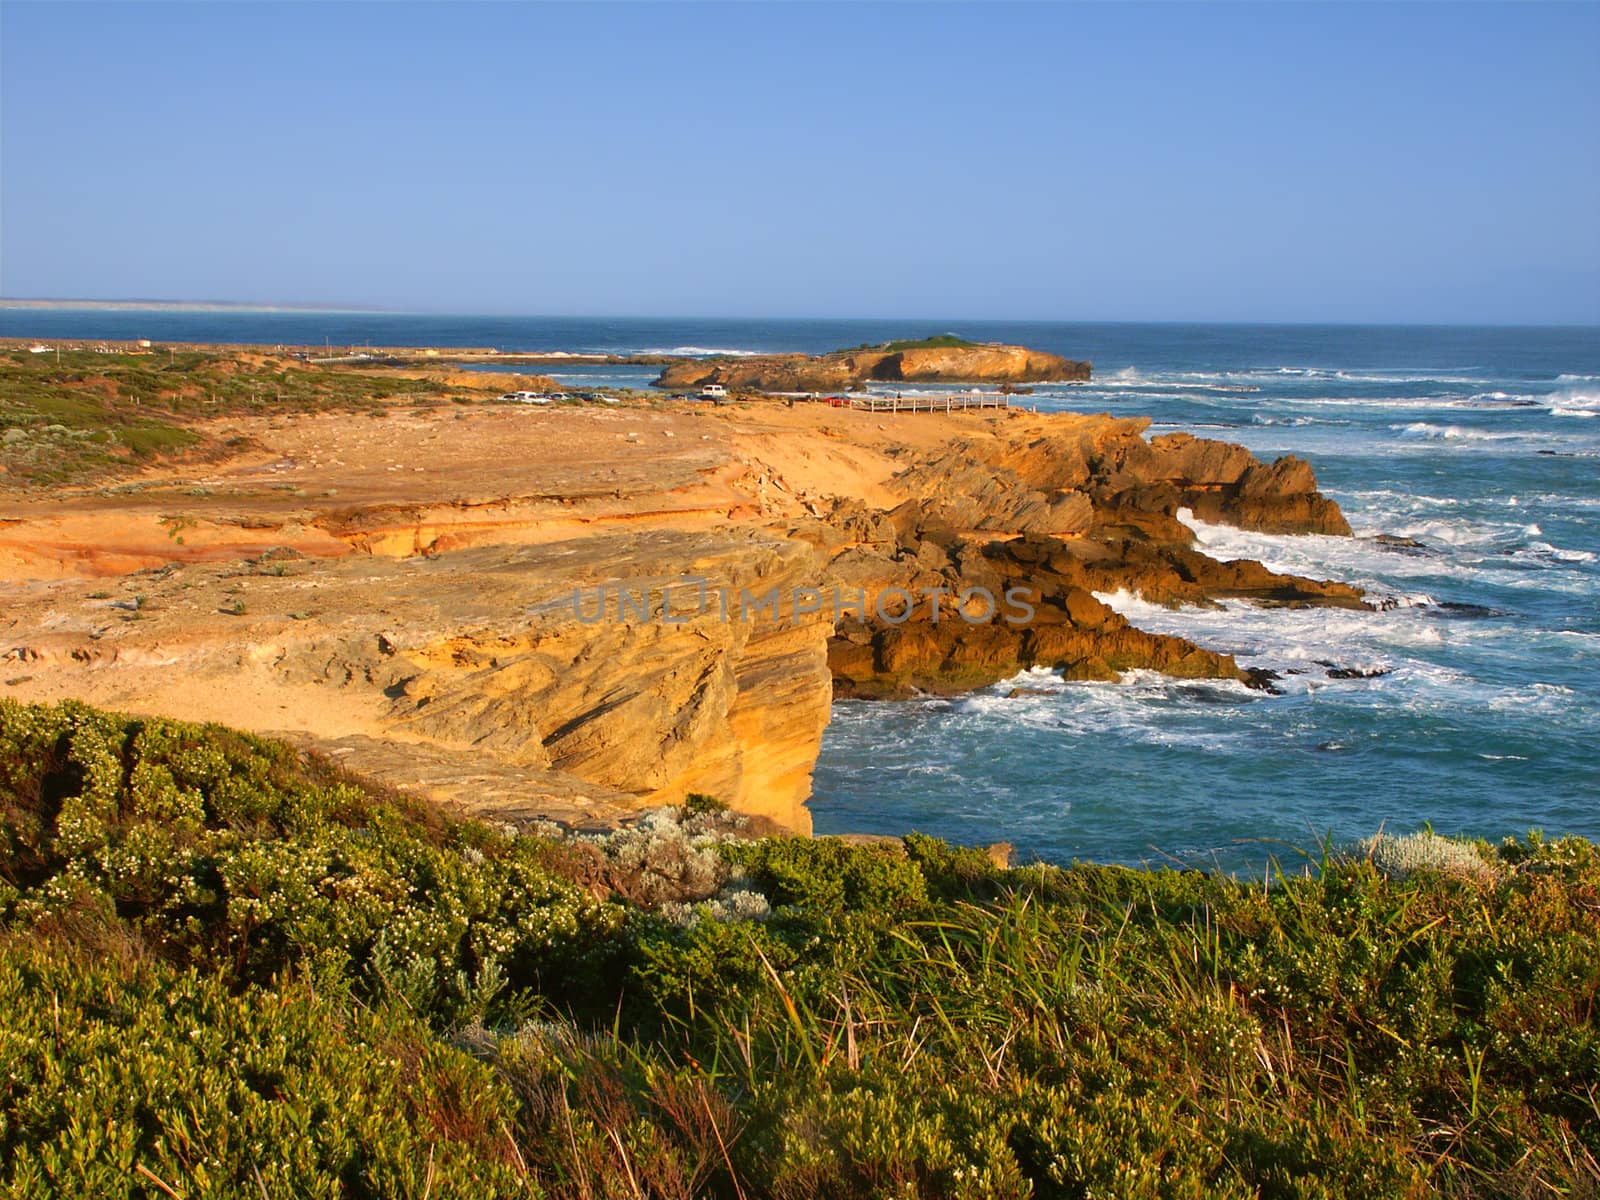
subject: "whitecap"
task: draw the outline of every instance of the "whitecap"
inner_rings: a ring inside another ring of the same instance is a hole
[[[1547,405],[1551,416],[1573,418],[1591,418],[1600,415],[1600,390],[1591,385],[1581,387],[1570,385],[1559,389],[1540,399]]]
[[[1408,435],[1450,442],[1500,441],[1515,440],[1527,436],[1517,432],[1494,432],[1469,426],[1455,425],[1441,425],[1430,422],[1417,421],[1401,425],[1390,425],[1391,429]]]
[[[1526,550],[1517,553],[1552,559],[1564,563],[1591,563],[1597,560],[1596,554],[1589,551],[1564,549],[1542,541],[1535,541],[1530,543]]]
[[[1380,610],[1385,612],[1397,609],[1434,607],[1438,603],[1432,595],[1422,592],[1411,592],[1397,591],[1380,588],[1367,588],[1367,599]]]
[[[689,345],[666,348],[645,348],[625,353],[651,356],[700,357],[750,357],[759,356],[767,352],[749,349],[704,347]]]
[[[1343,502],[1347,499],[1356,500],[1380,499],[1395,504],[1421,505],[1431,507],[1459,507],[1464,501],[1458,497],[1438,497],[1412,492],[1402,492],[1392,489],[1323,489],[1325,494]]]

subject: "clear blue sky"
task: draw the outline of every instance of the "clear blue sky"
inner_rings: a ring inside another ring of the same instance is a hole
[[[1600,322],[1600,5],[751,5],[45,4],[0,2],[0,294],[11,297],[215,299],[537,314],[922,316],[1064,319]]]

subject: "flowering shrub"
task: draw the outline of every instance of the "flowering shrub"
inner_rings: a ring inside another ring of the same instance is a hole
[[[586,986],[586,949],[609,935],[623,915],[542,868],[535,845],[476,826],[418,820],[420,810],[398,797],[378,796],[288,747],[218,729],[121,719],[70,703],[47,710],[0,702],[0,758],[7,762],[4,840],[26,883],[7,904],[12,921],[45,926],[91,914],[122,927],[172,961],[226,968],[244,981],[264,983],[310,956],[333,953],[379,989],[402,980],[423,1012],[448,1023],[484,972],[507,971],[521,984]],[[56,793],[62,793],[52,829],[45,818]]]

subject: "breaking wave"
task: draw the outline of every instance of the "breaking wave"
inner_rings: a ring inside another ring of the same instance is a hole
[[[689,345],[666,348],[655,347],[622,352],[635,355],[692,357],[696,358],[713,357],[755,357],[767,352],[748,349],[705,347]]]

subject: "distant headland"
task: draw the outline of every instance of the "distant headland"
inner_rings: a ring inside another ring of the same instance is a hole
[[[281,312],[304,313],[366,313],[384,311],[361,306],[284,303],[275,304],[220,301],[177,301],[142,299],[122,299],[118,300],[13,298],[0,298],[0,310],[85,311],[102,310],[168,312],[219,312],[262,313]]]

